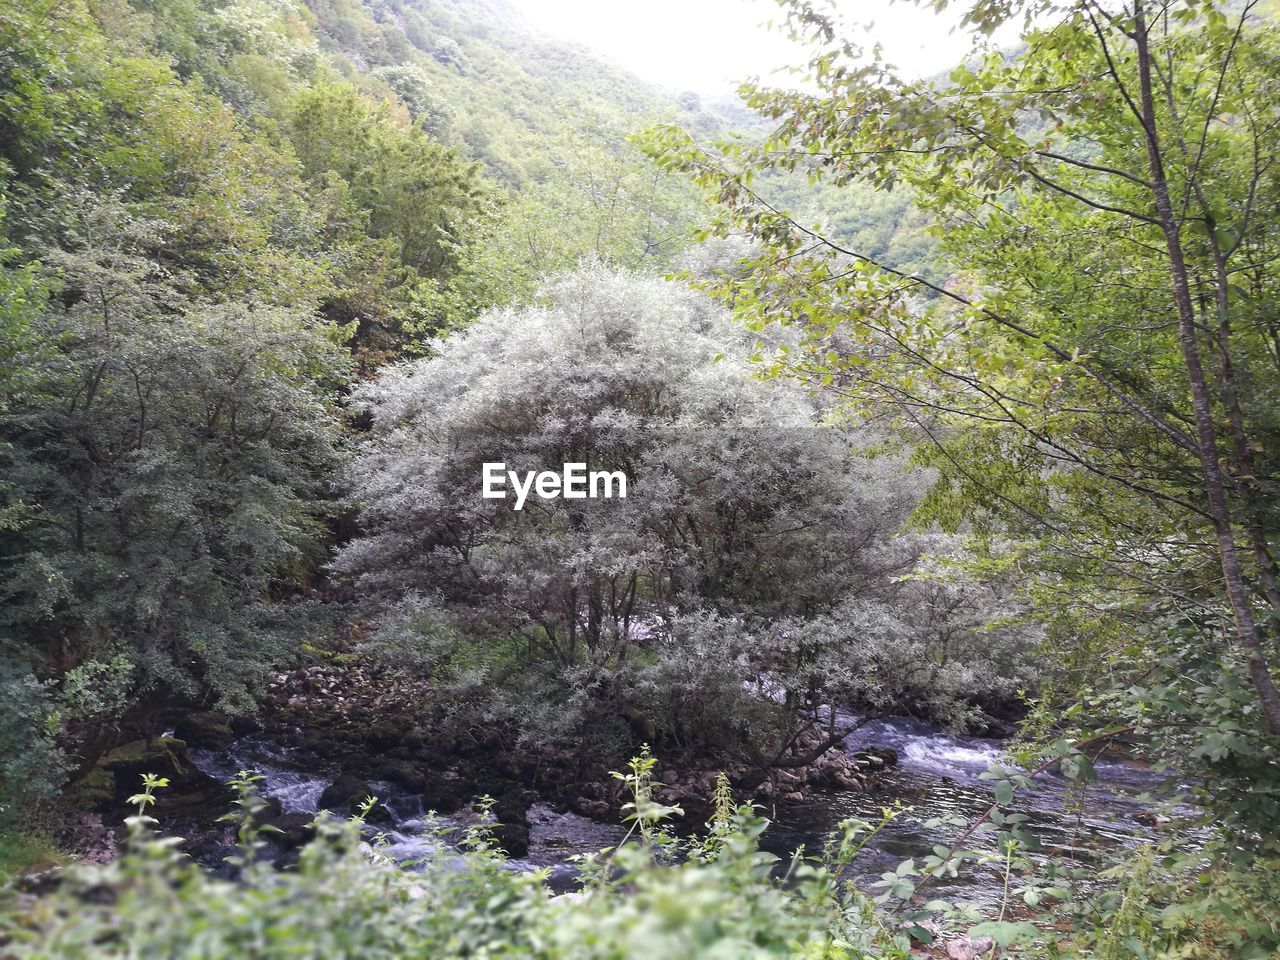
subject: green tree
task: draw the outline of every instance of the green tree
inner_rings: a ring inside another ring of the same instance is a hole
[[[367,226],[371,236],[393,238],[398,245],[403,264],[426,276],[442,275],[453,263],[453,252],[461,242],[460,230],[475,209],[479,190],[475,167],[462,161],[456,152],[437,143],[417,129],[403,129],[395,125],[379,108],[346,83],[323,81],[298,93],[289,116],[290,137],[306,177],[318,182],[326,173],[336,174],[349,184],[354,198],[368,216]]]
[[[484,309],[527,301],[545,277],[572,269],[587,259],[626,269],[662,269],[671,267],[686,248],[695,228],[705,217],[706,207],[684,178],[661,171],[628,141],[623,126],[612,126],[614,142],[601,143],[598,130],[564,130],[556,156],[547,159],[548,169],[508,196],[496,198],[470,225],[466,242],[458,248],[459,269],[455,275],[431,284],[421,302],[419,326],[425,332],[468,322]]]
[[[93,704],[87,716],[107,716],[79,733],[100,746],[112,716],[144,695],[210,696],[228,710],[250,705],[259,676],[283,649],[260,621],[259,603],[303,574],[320,541],[327,477],[336,463],[334,419],[327,396],[345,368],[337,339],[304,310],[262,304],[254,306],[191,295],[192,277],[172,269],[162,281],[148,252],[163,240],[168,224],[139,220],[118,203],[89,199],[62,212],[78,221],[79,244],[47,252],[44,267],[58,290],[31,326],[46,351],[29,362],[32,375],[44,386],[40,395],[17,395],[0,415],[5,510],[24,506],[23,519],[0,546],[4,601],[0,638],[3,651],[72,689],[71,673],[91,662],[122,661],[109,672],[130,675],[124,690],[104,674],[84,687],[95,701],[110,686],[110,704]]]
[[[732,287],[740,311],[758,324],[799,316],[810,350],[780,359],[780,369],[846,392],[857,403],[891,410],[946,480],[926,504],[925,519],[977,523],[997,536],[1024,540],[1025,553],[1012,557],[1066,618],[1057,636],[1070,680],[1105,696],[1127,690],[1107,706],[1171,747],[1169,755],[1212,762],[1240,801],[1242,784],[1253,784],[1257,802],[1236,804],[1263,825],[1276,809],[1270,768],[1280,726],[1275,676],[1280,597],[1275,588],[1277,404],[1280,382],[1274,308],[1280,263],[1269,213],[1280,199],[1276,160],[1276,34],[1251,5],[1133,0],[1116,9],[1085,0],[1057,8],[1037,3],[969,5],[965,22],[986,32],[1023,13],[1031,26],[1013,54],[983,46],[944,80],[909,81],[842,39],[833,18],[809,2],[786,3],[791,25],[819,46],[810,66],[815,93],[747,88],[748,103],[778,124],[764,145],[704,150],[673,129],[654,133],[653,150],[716,192],[728,223],[744,227],[767,246]],[[935,219],[945,252],[960,272],[944,285],[903,274],[787,216],[771,203],[758,173],[801,170],[828,184],[909,185]]]

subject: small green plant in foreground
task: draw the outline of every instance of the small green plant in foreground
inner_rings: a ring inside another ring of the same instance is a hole
[[[636,958],[800,958],[846,960],[907,957],[908,939],[875,921],[866,898],[837,879],[842,856],[829,863],[796,859],[784,884],[769,879],[777,861],[756,843],[766,824],[748,807],[735,807],[723,784],[705,839],[679,840],[661,826],[669,812],[652,799],[652,760],[641,757],[622,778],[632,788],[633,841],[582,859],[583,892],[556,897],[543,884],[545,873],[515,871],[493,841],[490,819],[469,830],[457,858],[410,873],[362,839],[363,816],[344,821],[323,813],[315,820],[316,839],[304,849],[296,870],[278,871],[256,855],[261,842],[254,779],[245,773],[237,777],[237,880],[215,877],[180,854],[178,840],[160,838],[147,811],[163,781],[150,777],[132,799],[126,852],[115,864],[72,868],[58,891],[21,911],[11,903],[0,918],[0,957],[69,960],[149,957],[242,960],[249,958],[403,958],[506,957],[589,960]],[[851,837],[834,847],[845,855],[858,845]]]

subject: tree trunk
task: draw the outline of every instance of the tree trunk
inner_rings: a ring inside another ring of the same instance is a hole
[[[1238,642],[1246,658],[1260,707],[1273,733],[1280,733],[1280,701],[1260,640],[1234,539],[1233,526],[1220,462],[1212,408],[1196,335],[1194,310],[1178,222],[1170,198],[1156,124],[1148,30],[1141,0],[1136,0],[1133,38],[1136,44],[1140,89],[1140,115],[1143,124],[1151,186],[1159,220],[1165,238],[1178,320],[1179,341],[1190,390],[1198,444],[1197,451],[1210,518],[1214,529],[1227,597],[1231,606]]]
[[[1240,401],[1230,354],[1229,287],[1226,258],[1211,230],[1210,239],[1215,271],[1215,305],[1218,317],[1218,331],[1222,385],[1222,401],[1228,415],[1229,434],[1246,529],[1264,595],[1271,608],[1273,618],[1280,618],[1280,586],[1277,582],[1275,561],[1266,532],[1263,510],[1258,502],[1261,496],[1249,443],[1249,436]]]

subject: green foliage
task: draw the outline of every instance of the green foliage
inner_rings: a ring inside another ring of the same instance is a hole
[[[56,743],[57,720],[50,697],[49,684],[41,682],[28,667],[11,656],[0,655],[0,834],[14,844],[21,831],[9,832],[17,822],[34,820],[45,811],[63,784],[67,773],[66,762]]]
[[[684,254],[703,209],[689,185],[681,178],[658,171],[627,140],[624,124],[616,122],[604,129],[566,129],[560,133],[555,153],[538,177],[527,182],[517,194],[490,207],[470,225],[469,242],[458,250],[459,273],[433,286],[424,299],[423,333],[469,321],[486,308],[530,302],[544,277],[573,269],[585,260],[604,262],[621,269],[668,269]]]
[[[58,345],[38,370],[52,397],[45,402],[12,403],[0,423],[6,441],[6,471],[14,500],[39,505],[37,514],[8,540],[0,560],[6,571],[4,626],[10,637],[37,662],[49,662],[55,651],[65,665],[125,657],[136,671],[132,690],[210,688],[227,706],[243,708],[271,646],[253,623],[253,605],[314,547],[321,476],[336,462],[324,386],[342,373],[342,361],[322,325],[297,309],[262,304],[254,308],[189,294],[193,280],[170,267],[164,280],[155,277],[148,245],[164,242],[165,224],[136,219],[118,205],[93,202],[76,215],[75,247],[47,254],[46,264],[59,281],[59,295],[37,324],[44,342]],[[84,664],[67,677],[69,698],[102,700],[103,690],[91,694]],[[122,667],[117,666],[112,699],[121,704]],[[81,702],[75,710],[102,713],[103,703]]]
[[[667,95],[576,46],[553,42],[526,24],[521,14],[502,0],[477,0],[463,4],[429,3],[406,0],[372,3],[355,0],[314,0],[308,5],[320,47],[330,53],[334,66],[370,96],[392,102],[417,118],[423,89],[448,109],[447,141],[481,163],[495,180],[520,194],[551,175],[566,141],[611,142],[610,131],[631,129],[640,118],[679,118],[721,129],[725,125],[714,109],[681,110]]]
[[[466,833],[451,864],[435,863],[418,872],[406,872],[360,840],[360,820],[336,821],[323,814],[295,871],[278,872],[254,857],[253,804],[241,804],[241,877],[235,881],[217,878],[185,861],[173,840],[155,839],[145,808],[159,782],[152,779],[135,800],[140,812],[131,818],[130,850],[114,865],[73,869],[61,888],[24,916],[7,909],[0,917],[0,942],[13,958],[104,958],[134,956],[225,958],[341,957],[490,956],[586,960],[652,957],[797,958],[828,960],[907,957],[906,938],[886,931],[868,915],[864,897],[836,877],[848,860],[794,861],[788,883],[777,884],[768,877],[774,858],[759,851],[757,839],[765,824],[748,808],[725,810],[712,826],[713,846],[694,841],[698,855],[671,860],[671,843],[640,840],[584,859],[585,891],[555,898],[541,885],[541,874],[513,871],[493,844],[483,821]],[[650,808],[647,762],[640,761],[626,779],[634,788],[634,808],[653,831],[661,817]],[[241,777],[242,798],[253,794],[250,778]],[[111,894],[82,899],[91,889]],[[858,848],[850,839],[845,854]]]
[[[474,169],[462,163],[452,151],[430,139],[416,128],[404,129],[391,122],[387,114],[359,94],[351,84],[322,82],[300,91],[292,100],[286,126],[305,177],[316,183],[325,183],[325,175],[335,175],[348,185],[352,199],[365,216],[366,229],[372,237],[393,239],[400,262],[422,275],[432,276],[448,272],[451,251],[461,244],[460,229],[473,209],[477,193]]]
[[[338,447],[332,392],[347,376],[341,333],[319,312],[333,291],[349,236],[331,243],[311,206],[294,158],[196,80],[184,80],[147,45],[173,26],[123,5],[30,7],[5,2],[0,9],[5,54],[0,66],[0,120],[10,132],[0,150],[6,228],[3,261],[3,392],[0,396],[0,504],[4,613],[0,621],[0,658],[28,729],[4,732],[5,791],[23,791],[35,810],[67,774],[56,747],[70,747],[84,765],[109,744],[116,719],[146,696],[209,696],[231,709],[248,709],[263,671],[286,649],[262,616],[264,599],[296,582],[317,555]],[[255,31],[248,4],[237,29]]]
[[[0,887],[10,877],[23,875],[62,863],[64,858],[53,842],[43,835],[23,830],[0,828]]]
[[[1275,694],[1280,596],[1275,577],[1278,521],[1275,310],[1278,254],[1267,214],[1280,196],[1273,125],[1254,122],[1276,112],[1275,22],[1253,5],[1133,2],[1105,12],[1093,5],[967,4],[963,16],[984,35],[1026,14],[1020,47],[999,51],[979,38],[971,56],[944,79],[909,80],[848,37],[830,4],[784,2],[787,25],[813,49],[805,92],[748,85],[743,96],[773,127],[763,142],[722,142],[708,149],[673,127],[653,131],[647,146],[669,169],[685,171],[723,207],[716,233],[745,232],[758,246],[711,282],[753,330],[800,326],[800,336],[765,357],[771,371],[848,397],[851,418],[891,419],[939,481],[915,513],[917,522],[973,532],[982,540],[963,565],[1016,571],[1046,630],[1038,708],[1026,732],[1032,756],[1104,728],[1132,730],[1158,762],[1196,777],[1216,839],[1194,860],[1163,860],[1097,923],[1114,925],[1097,947],[1109,956],[1269,955],[1276,947],[1267,885],[1274,882],[1279,714]],[[773,202],[797,174],[857,202],[870,187],[896,196],[905,186],[936,227],[941,258],[957,272],[944,282],[864,238],[809,226],[802,205]],[[1062,773],[1087,780],[1089,758],[1063,754]],[[998,939],[1032,933],[1003,922],[986,930]],[[1011,801],[1016,783],[1004,778],[995,785],[997,802]],[[1234,893],[1218,901],[1195,886],[1215,883]]]
[[[489,31],[440,7],[335,2],[300,5],[262,0],[123,0],[34,4],[0,0],[0,494],[1,646],[22,721],[7,729],[0,755],[18,765],[5,788],[42,805],[65,774],[57,748],[82,753],[80,767],[109,745],[117,720],[147,699],[205,697],[227,710],[250,710],[263,673],[291,651],[273,601],[303,585],[321,553],[339,480],[337,399],[350,375],[344,347],[365,371],[446,326],[466,324],[480,308],[530,295],[540,271],[568,267],[587,252],[626,263],[667,263],[689,214],[689,199],[622,146],[602,146],[597,119],[622,136],[632,114],[659,109],[663,98],[618,73],[607,97],[589,91],[601,64],[506,28],[507,10],[484,15]],[[462,152],[483,158],[491,174],[531,191],[511,197],[491,185]]]

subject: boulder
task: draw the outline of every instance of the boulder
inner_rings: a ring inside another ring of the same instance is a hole
[[[378,775],[380,779],[388,780],[413,793],[423,793],[427,786],[427,777],[425,771],[416,764],[403,760],[385,763],[379,768]]]
[[[161,737],[150,740],[136,740],[118,747],[104,757],[97,766],[113,776],[117,800],[141,790],[143,774],[151,774],[169,779],[169,790],[174,793],[206,789],[209,779],[195,768],[185,742],[181,739]]]
[[[500,823],[495,826],[493,833],[496,842],[510,858],[518,859],[523,857],[528,853],[530,830],[526,824],[510,823]]]
[[[348,816],[356,813],[366,798],[376,795],[366,782],[350,774],[341,774],[326,787],[319,798],[318,805],[320,809],[326,809],[337,815]]]
[[[610,820],[611,806],[605,801],[581,796],[576,798],[570,803],[570,807],[576,812],[590,819],[597,820]]]
[[[284,851],[291,851],[301,847],[312,837],[311,825],[314,818],[308,813],[279,813],[264,819],[263,824],[274,829],[268,831],[263,835],[272,845]]]
[[[972,940],[966,937],[959,938],[947,941],[946,945],[947,957],[951,960],[975,960],[990,951],[993,945],[992,938],[986,937]]]
[[[121,811],[117,805],[117,785],[115,775],[110,771],[100,766],[92,769],[82,778],[71,786],[68,795],[69,804],[74,809],[82,809],[100,813],[117,814]]]
[[[226,715],[211,711],[183,715],[175,724],[175,734],[187,743],[193,746],[219,749],[228,746],[235,736],[230,720]]]
[[[517,859],[526,855],[528,851],[530,831],[528,819],[528,807],[537,800],[537,796],[525,790],[499,796],[492,810],[498,822],[493,834],[498,843],[509,856]]]
[[[897,752],[894,748],[877,748],[873,747],[855,754],[854,759],[863,765],[872,768],[887,768],[897,766],[899,760]]]
[[[262,723],[260,719],[254,716],[242,715],[237,715],[229,718],[229,725],[234,735],[238,737],[243,736],[260,731],[262,728]]]
[[[468,797],[462,781],[438,775],[427,776],[422,792],[424,808],[444,814],[453,813],[466,804]]]

